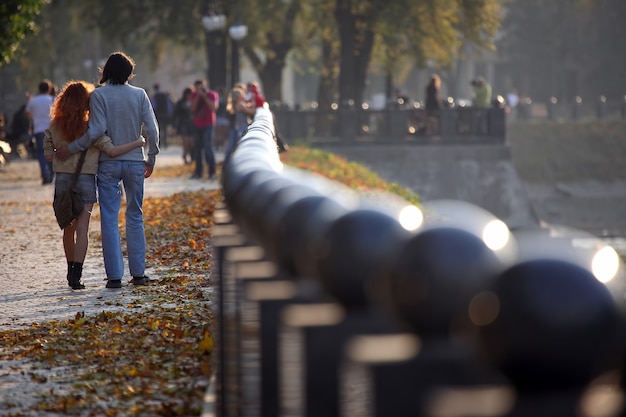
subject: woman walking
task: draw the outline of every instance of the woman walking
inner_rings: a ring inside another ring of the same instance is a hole
[[[175,103],[173,118],[173,125],[177,133],[181,137],[183,154],[182,157],[185,164],[190,164],[193,160],[193,115],[191,111],[191,102],[190,97],[193,90],[190,87],[186,87],[183,91],[182,97]]]
[[[225,152],[224,163],[227,163],[237,143],[244,133],[248,126],[250,117],[254,116],[256,109],[255,107],[246,101],[246,92],[242,87],[234,87],[229,94],[226,108],[230,124],[227,146]]]
[[[52,105],[50,126],[45,130],[43,149],[45,158],[48,162],[52,162],[52,168],[55,173],[55,193],[60,193],[70,188],[80,157],[79,153],[73,155],[64,161],[54,158],[55,150],[72,142],[83,135],[87,131],[89,114],[89,96],[94,89],[94,85],[83,81],[70,81],[64,88]],[[81,198],[85,205],[84,209],[77,219],[63,230],[63,245],[68,267],[67,277],[68,285],[74,289],[81,289],[85,288],[81,281],[83,267],[88,245],[88,234],[90,217],[93,205],[96,201],[96,183],[95,174],[97,173],[100,150],[113,157],[123,154],[137,147],[141,147],[146,142],[142,138],[120,146],[114,146],[109,136],[102,136],[87,150],[78,180]]]

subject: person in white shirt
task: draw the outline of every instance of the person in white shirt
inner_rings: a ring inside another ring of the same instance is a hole
[[[510,118],[514,118],[516,111],[515,113],[516,108],[520,101],[519,96],[517,91],[514,87],[507,95],[506,100],[507,112],[510,117]]]
[[[43,80],[39,83],[38,90],[38,94],[32,97],[28,102],[25,110],[28,117],[32,119],[33,133],[36,143],[36,152],[40,168],[40,172],[42,180],[42,184],[52,184],[54,177],[54,173],[52,167],[52,163],[47,161],[44,156],[44,142],[45,130],[50,126],[50,111],[54,98],[50,95],[50,91],[52,84],[49,80]]]

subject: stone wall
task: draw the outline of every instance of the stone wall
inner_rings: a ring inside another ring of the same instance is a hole
[[[365,165],[386,180],[398,183],[418,193],[423,201],[442,199],[457,199],[475,204],[491,212],[506,222],[512,228],[529,228],[542,224],[566,226],[600,236],[626,236],[626,141],[616,139],[614,134],[598,132],[582,135],[566,134],[564,138],[540,127],[531,132],[526,128],[513,128],[509,129],[506,145],[449,145],[445,146],[427,145],[363,145],[353,146],[327,145],[324,149]],[[571,126],[564,131],[574,132],[577,127]]]

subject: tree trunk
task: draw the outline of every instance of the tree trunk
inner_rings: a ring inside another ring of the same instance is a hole
[[[264,94],[267,101],[277,101],[282,102],[283,98],[282,93],[282,72],[286,65],[286,58],[293,45],[294,31],[294,26],[300,7],[300,1],[290,1],[284,12],[284,20],[285,24],[277,31],[271,31],[266,33],[267,44],[265,50],[272,52],[265,55],[265,63],[263,63],[259,57],[251,47],[244,48],[244,52],[252,64],[258,75],[262,84]]]
[[[337,0],[335,14],[335,18],[338,24],[339,34],[341,47],[340,48],[339,97],[340,105],[345,105],[350,99],[354,100],[356,89],[356,61],[355,57],[357,53],[355,37],[356,33],[355,24],[356,26],[356,18],[350,11],[347,2],[343,0]]]
[[[322,40],[321,49],[322,47],[322,65],[320,73],[320,77],[317,96],[318,108],[323,110],[330,109],[331,104],[338,98],[336,92],[339,70],[339,58],[338,51],[333,47],[332,42],[326,40]]]
[[[327,111],[331,109],[331,105],[337,97],[337,81],[339,66],[339,52],[329,40],[322,40],[321,49],[322,47],[322,65],[319,82],[317,99],[319,111],[316,113],[315,136],[334,136],[333,124],[328,116]]]
[[[279,61],[276,59],[268,59],[263,69],[259,74],[259,76],[263,85],[263,91],[268,102],[276,101],[282,102],[282,72],[284,65],[284,60]]]
[[[372,27],[375,16],[355,14],[351,11],[351,0],[336,0],[335,16],[338,26],[341,45],[340,62],[341,66],[339,78],[339,84],[340,104],[346,104],[349,100],[353,100],[356,106],[360,106],[362,102],[367,79],[367,71],[371,56],[374,40],[374,34]],[[379,12],[381,6],[377,4],[370,9],[370,14],[374,15]]]

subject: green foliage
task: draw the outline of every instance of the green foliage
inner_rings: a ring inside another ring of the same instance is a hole
[[[406,77],[415,66],[423,66],[429,61],[443,67],[450,64],[463,44],[469,42],[482,48],[492,48],[494,35],[499,26],[501,0],[364,0],[360,1],[338,0],[240,0],[218,1],[178,0],[174,3],[155,0],[108,0],[104,2],[93,0],[32,0],[21,4],[48,4],[41,15],[44,32],[24,44],[26,58],[21,62],[21,71],[32,83],[43,76],[61,80],[95,73],[95,68],[82,67],[86,59],[101,59],[113,50],[122,49],[137,60],[150,61],[151,66],[158,67],[169,42],[197,53],[204,46],[205,34],[201,21],[210,4],[227,16],[227,27],[238,21],[248,25],[248,34],[240,43],[241,49],[257,73],[269,100],[282,100],[282,71],[290,57],[302,72],[319,75],[318,101],[322,107],[339,98],[353,98],[360,102],[370,71],[381,70],[398,78]],[[86,44],[90,38],[98,38],[102,50],[96,52],[93,45]],[[19,13],[19,20],[27,20],[28,13]],[[0,7],[3,12],[15,1]]]
[[[393,193],[403,198],[408,202],[419,205],[419,196],[396,183],[389,183],[381,178],[374,172],[360,164],[355,162],[349,161],[342,157],[323,150],[296,146],[290,146],[289,152],[282,154],[281,158],[282,162],[288,165],[313,172],[343,184],[354,190],[362,192],[372,191],[376,190]]]
[[[429,60],[442,67],[449,67],[463,45],[471,44],[481,49],[494,49],[494,37],[498,29],[501,18],[501,6],[504,0],[418,0],[386,1],[370,0],[359,2],[353,2],[346,0],[336,0],[336,16],[342,48],[342,57],[340,81],[341,100],[352,98],[359,102],[366,83],[365,74],[361,71],[370,65],[371,51],[372,46],[369,37],[375,33],[373,55],[387,74],[397,72],[399,68],[412,68],[414,64],[423,67]]]
[[[153,65],[158,65],[164,51],[164,46],[167,40],[186,45],[199,46],[203,38],[204,32],[201,23],[203,12],[200,2],[193,0],[182,0],[174,2],[168,2],[156,0],[137,0],[130,2],[123,0],[108,0],[104,2],[97,1],[69,0],[80,10],[88,25],[99,29],[104,39],[117,44],[131,55],[148,54]]]
[[[28,36],[34,34],[38,30],[36,20],[42,6],[50,1],[48,0],[3,0],[0,4],[0,67],[10,62],[18,53],[21,42]]]

